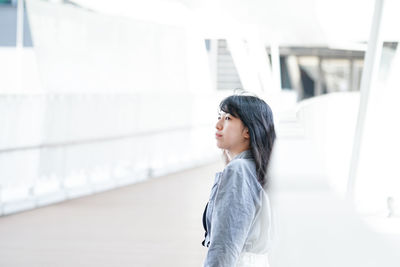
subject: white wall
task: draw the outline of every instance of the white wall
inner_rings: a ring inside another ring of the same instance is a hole
[[[0,90],[0,215],[7,214],[133,183],[214,160],[220,156],[214,140],[214,124],[217,113],[218,101],[229,92],[218,94],[212,89],[209,69],[204,41],[195,31],[187,28],[159,23],[148,22],[101,14],[67,4],[30,0],[27,5],[34,46],[34,56],[24,60],[33,66],[30,70],[38,86],[30,88],[30,83],[22,83],[21,88],[11,95],[11,90]],[[8,63],[17,56],[8,55]],[[8,84],[13,84],[17,79],[10,78]],[[15,75],[17,68],[10,73]]]

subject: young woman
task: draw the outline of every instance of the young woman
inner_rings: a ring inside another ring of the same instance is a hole
[[[226,165],[223,171],[216,173],[214,184],[212,187],[210,197],[203,214],[203,225],[206,233],[202,245],[209,248],[203,267],[268,267],[267,253],[270,249],[271,237],[271,211],[268,197],[265,190],[268,182],[267,175],[267,170],[275,138],[275,132],[272,111],[266,102],[256,96],[242,95],[231,95],[220,102],[220,109],[216,129],[216,136],[217,146],[223,150]]]

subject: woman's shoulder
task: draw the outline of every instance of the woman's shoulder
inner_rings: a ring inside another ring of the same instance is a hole
[[[256,166],[254,160],[250,159],[240,158],[236,158],[238,159],[234,159],[227,164],[224,169],[225,170],[237,171],[242,173],[246,173],[250,172],[251,173],[255,173],[256,169]]]
[[[252,191],[258,196],[258,194],[262,188],[257,178],[256,167],[254,160],[248,159],[239,158],[233,160],[226,165],[222,173],[222,183],[232,183],[247,184]]]
[[[256,166],[254,161],[250,159],[238,158],[234,159],[226,165],[222,173],[224,177],[225,176],[238,176],[243,178],[240,178],[246,180],[249,182],[257,182]]]

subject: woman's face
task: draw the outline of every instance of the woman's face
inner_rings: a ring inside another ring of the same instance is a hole
[[[220,111],[218,116],[218,120],[216,124],[216,130],[217,128],[216,134],[217,146],[222,149],[225,149],[234,154],[239,153],[249,148],[249,136],[247,128],[240,119],[233,116],[231,114]]]

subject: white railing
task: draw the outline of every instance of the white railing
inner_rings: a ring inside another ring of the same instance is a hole
[[[0,207],[3,215],[109,189],[206,163],[218,159],[218,153],[213,136],[215,114],[211,113],[217,106],[211,95],[203,96],[189,94],[180,96],[170,93],[162,95],[66,95],[4,96],[0,97],[0,120],[2,127],[0,134]],[[194,110],[196,106],[205,110]],[[200,113],[202,118],[195,114]]]
[[[355,189],[355,206],[359,213],[373,221],[378,221],[386,217],[397,218],[400,212],[398,201],[400,197],[399,183],[396,174],[398,169],[394,163],[400,143],[395,133],[399,133],[399,128],[395,122],[396,110],[398,109],[392,98],[397,94],[395,90],[384,89],[379,96],[375,95],[370,104],[360,158],[359,172]],[[351,152],[356,124],[359,100],[359,92],[348,92],[344,93],[334,93],[314,98],[300,102],[297,106],[297,117],[304,130],[306,139],[310,140],[310,144],[317,153],[323,168],[324,177],[326,177],[331,189],[341,197],[345,197],[349,175]]]
[[[319,159],[323,169],[324,176],[328,178],[329,183],[338,194],[343,195],[346,190],[352,145],[357,116],[359,97],[359,92],[345,92],[341,93],[333,93],[316,97],[302,101],[297,104],[297,114],[298,120],[304,129],[305,137],[309,140]]]

